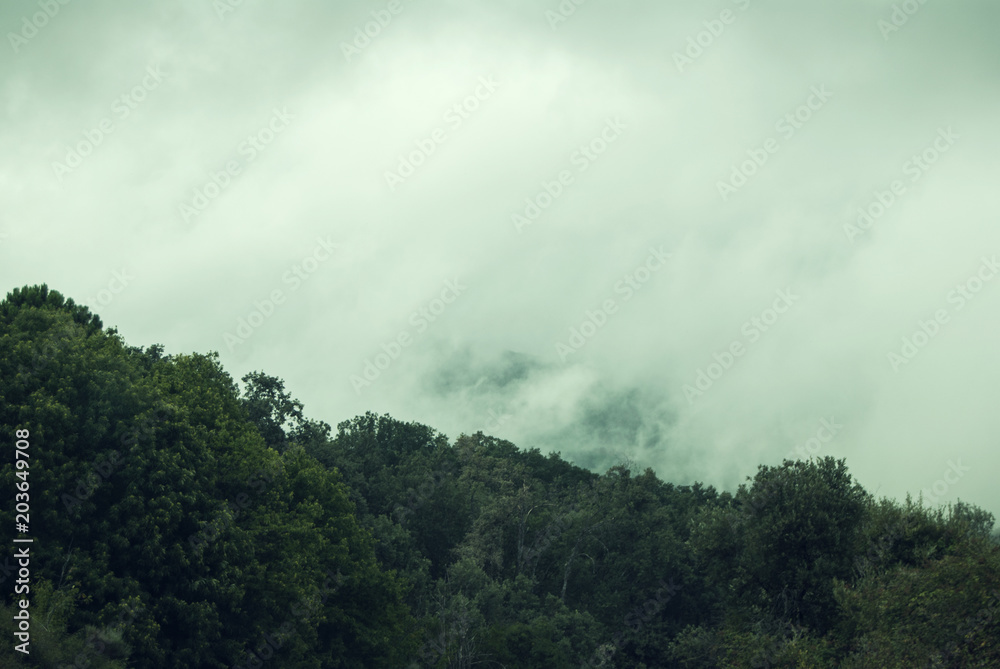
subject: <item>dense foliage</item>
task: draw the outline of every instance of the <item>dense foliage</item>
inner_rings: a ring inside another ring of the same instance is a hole
[[[714,667],[1000,667],[1000,555],[990,514],[962,502],[940,509],[874,498],[853,481],[844,462],[828,458],[763,467],[733,494],[700,485],[677,486],[621,464],[598,476],[560,458],[479,433],[451,440],[431,428],[369,413],[332,426],[306,417],[281,380],[258,371],[243,378],[242,388],[222,369],[216,355],[165,355],[162,347],[132,348],[88,310],[41,285],[13,291],[0,306],[0,432],[10,444],[18,428],[31,433],[31,656],[14,651],[14,563],[2,564],[0,666],[185,668],[270,667],[447,668]],[[11,492],[21,480],[10,456],[0,465],[0,485]],[[0,508],[0,523],[14,528],[14,507]]]

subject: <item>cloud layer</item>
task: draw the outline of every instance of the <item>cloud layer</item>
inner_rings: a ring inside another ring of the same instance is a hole
[[[218,350],[235,377],[257,368],[283,378],[311,415],[334,423],[370,409],[437,427],[452,437],[480,429],[600,470],[626,458],[680,484],[700,480],[730,489],[763,464],[806,454],[842,456],[867,489],[895,497],[924,490],[938,503],[962,498],[1000,513],[1000,495],[991,474],[1000,466],[996,337],[1000,301],[998,201],[1000,97],[996,3],[847,2],[823,7],[751,0],[712,3],[480,2],[267,3],[229,0],[132,5],[44,1],[3,4],[0,82],[0,274],[9,288],[41,281],[90,306],[134,344],[163,343],[169,352]]]

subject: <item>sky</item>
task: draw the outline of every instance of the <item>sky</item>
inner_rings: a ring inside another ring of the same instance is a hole
[[[44,283],[90,308],[134,346],[163,345],[170,354],[216,351],[235,380],[256,369],[281,378],[311,417],[335,424],[368,411],[430,425],[453,439],[479,430],[599,471],[624,461],[676,484],[704,483],[732,491],[762,464],[834,455],[873,494],[900,499],[921,494],[932,505],[965,500],[999,515],[1000,356],[995,352],[1000,310],[1000,50],[997,2],[849,0],[837,3],[745,0],[610,3],[594,0],[266,2],[229,0],[134,3],[22,0],[0,4],[0,289]]]

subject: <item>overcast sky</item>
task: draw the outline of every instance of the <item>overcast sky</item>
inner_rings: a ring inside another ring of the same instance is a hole
[[[625,458],[677,484],[701,481],[727,489],[782,458],[836,455],[871,492],[899,498],[925,490],[937,502],[968,500],[1000,515],[1000,395],[997,338],[1000,302],[1000,85],[1000,6],[994,1],[705,2],[482,1],[85,3],[42,0],[0,4],[0,273],[5,289],[41,282],[90,307],[134,345],[164,344],[168,353],[217,351],[234,379],[256,369],[282,378],[310,415],[334,424],[369,410],[427,424],[452,437],[481,430],[600,471]]]

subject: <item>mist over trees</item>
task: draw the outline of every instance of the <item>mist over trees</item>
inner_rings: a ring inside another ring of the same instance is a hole
[[[345,668],[810,667],[1000,667],[1000,557],[992,515],[966,502],[931,509],[919,500],[880,500],[854,481],[845,462],[828,457],[761,467],[735,491],[669,483],[670,472],[636,471],[626,463],[595,474],[560,457],[478,432],[451,439],[428,426],[369,413],[332,425],[311,417],[280,379],[258,370],[235,382],[214,354],[168,354],[161,346],[133,347],[86,308],[43,285],[14,289],[0,305],[0,431],[11,445],[18,429],[31,432],[30,469],[18,469],[11,454],[3,460],[0,479],[10,501],[19,482],[30,481],[31,592],[15,595],[16,567],[9,547],[1,571],[2,666],[154,668],[233,667]],[[21,599],[30,600],[30,656],[15,650],[16,614]],[[0,512],[4,528],[16,527],[12,500]]]

